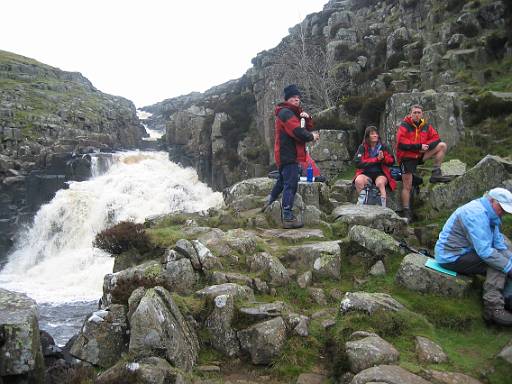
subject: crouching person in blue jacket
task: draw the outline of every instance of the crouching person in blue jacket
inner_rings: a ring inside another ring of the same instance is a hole
[[[436,261],[443,267],[465,275],[481,274],[486,276],[483,288],[484,320],[506,326],[512,326],[512,313],[506,310],[503,292],[508,279],[512,279],[512,249],[508,247],[500,230],[501,218],[505,213],[512,213],[512,193],[504,188],[494,188],[480,198],[474,200],[458,208],[449,218],[442,229],[435,247],[435,253]]]

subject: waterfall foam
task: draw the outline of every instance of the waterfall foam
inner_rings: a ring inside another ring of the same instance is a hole
[[[111,167],[104,173],[83,182],[71,182],[68,189],[59,191],[51,202],[41,207],[36,216],[33,225],[21,236],[15,251],[9,257],[8,262],[0,273],[0,286],[6,289],[24,292],[37,301],[55,303],[96,300],[101,297],[103,276],[112,271],[113,260],[110,255],[91,246],[95,235],[102,230],[116,223],[127,220],[142,222],[149,216],[177,211],[191,212],[204,210],[222,204],[221,194],[212,192],[207,186],[199,181],[196,172],[191,169],[185,169],[169,161],[166,152],[138,152],[113,153]]]

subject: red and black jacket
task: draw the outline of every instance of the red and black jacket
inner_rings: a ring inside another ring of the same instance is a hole
[[[396,142],[397,144],[396,152],[399,163],[404,159],[419,159],[424,155],[420,151],[423,144],[428,144],[431,150],[441,141],[437,132],[432,125],[427,123],[423,118],[417,126],[409,115],[402,122],[397,132]]]
[[[377,156],[373,157],[370,156],[370,146],[365,142],[359,146],[354,158],[354,162],[356,166],[356,170],[354,180],[358,175],[363,174],[366,168],[372,167],[376,164],[380,163],[382,170],[388,181],[388,185],[392,191],[396,188],[396,181],[392,178],[391,173],[388,166],[393,165],[395,160],[393,155],[390,152],[386,144],[381,144],[381,150],[383,151],[384,157],[382,160],[378,160]]]
[[[300,113],[304,110],[287,102],[284,102],[277,105],[275,109],[275,130],[274,155],[276,164],[278,168],[284,165],[296,163],[302,163],[306,161],[305,143],[314,140],[313,134],[310,132],[313,128],[313,122],[311,117],[306,119],[306,128],[301,128],[300,123]]]

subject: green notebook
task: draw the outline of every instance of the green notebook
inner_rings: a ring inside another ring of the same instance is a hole
[[[457,272],[446,269],[440,266],[434,259],[430,258],[429,257],[425,263],[425,266],[432,269],[442,273],[447,274],[451,276],[457,276]]]

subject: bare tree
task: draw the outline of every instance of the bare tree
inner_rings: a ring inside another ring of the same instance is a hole
[[[283,72],[286,73],[286,78],[296,83],[303,91],[310,107],[314,110],[321,110],[333,107],[341,96],[343,91],[343,87],[340,81],[336,77],[334,71],[335,61],[333,55],[328,54],[323,40],[308,38],[301,24],[298,33],[290,36],[290,38],[277,61],[283,65]]]

